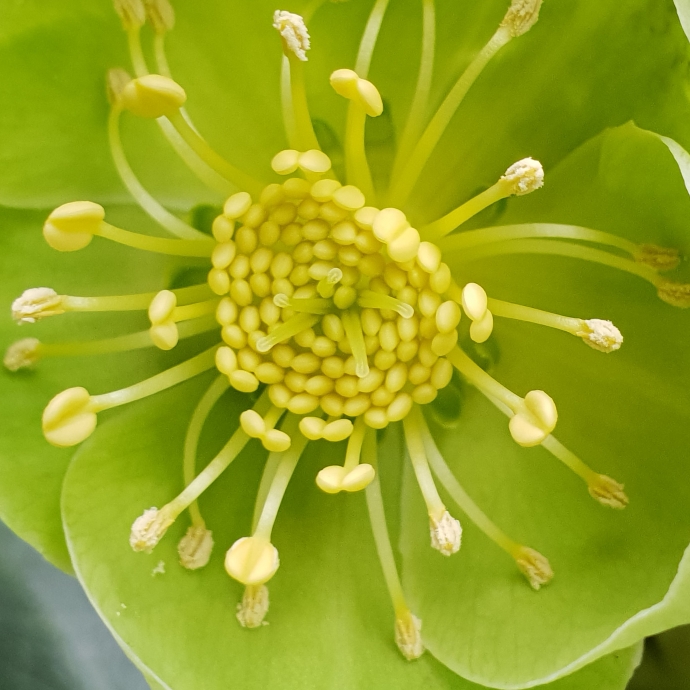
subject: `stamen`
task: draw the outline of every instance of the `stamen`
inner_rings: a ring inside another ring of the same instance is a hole
[[[230,576],[246,585],[260,585],[272,578],[279,566],[278,550],[270,543],[271,535],[275,520],[286,489],[299,459],[307,443],[307,439],[297,434],[298,418],[293,415],[289,415],[284,426],[284,431],[294,440],[289,450],[280,454],[280,458],[253,535],[237,540],[227,552],[225,560],[225,568]]]
[[[359,314],[349,310],[345,310],[341,315],[341,319],[355,362],[355,374],[360,378],[366,377],[369,373],[369,367],[367,357],[365,341]]]
[[[634,249],[633,253],[635,260],[661,272],[671,271],[679,265],[680,261],[680,253],[677,249],[664,247],[652,244],[641,244]]]
[[[623,342],[623,336],[611,321],[596,319],[585,320],[577,318],[563,316],[524,306],[493,299],[488,299],[488,305],[492,313],[498,316],[546,326],[567,332],[579,337],[588,345],[594,349],[602,352],[609,353],[620,349]]]
[[[189,570],[196,570],[206,566],[210,559],[214,544],[212,533],[205,525],[196,525],[192,524],[189,528],[178,544],[178,551],[179,561],[182,566]]]
[[[406,319],[412,318],[414,314],[414,308],[410,305],[402,301],[391,296],[367,290],[364,290],[358,293],[357,304],[363,308],[369,308],[383,310],[393,310],[401,316]]]
[[[314,325],[319,320],[317,315],[306,313],[300,313],[280,325],[267,335],[259,339],[256,344],[256,348],[259,353],[265,353],[272,349],[274,346],[291,338]]]
[[[305,417],[300,420],[299,427],[301,433],[308,439],[314,441],[322,439],[332,442],[338,442],[350,437],[354,429],[353,423],[347,419],[330,419],[327,421],[317,417]]]
[[[484,209],[500,200],[514,195],[519,196],[528,194],[542,187],[544,178],[543,168],[539,162],[531,158],[526,158],[510,166],[502,177],[491,187],[463,204],[438,220],[422,228],[423,235],[432,240],[436,240],[446,235]]]
[[[300,313],[316,315],[322,315],[328,313],[332,307],[332,303],[329,299],[309,298],[293,298],[283,293],[279,293],[274,296],[273,301],[275,305],[281,308],[290,309]],[[313,323],[305,327],[310,328]]]
[[[446,491],[456,503],[482,532],[515,560],[518,567],[528,580],[532,586],[547,584],[553,575],[548,560],[532,549],[527,548],[510,538],[483,512],[466,492],[454,475],[435,444],[433,437],[422,414],[420,416],[420,427],[422,438],[429,463],[433,471]],[[542,563],[541,568],[528,571],[525,565],[527,552],[532,555],[531,561]],[[550,573],[550,577],[546,577],[546,573]],[[539,576],[535,577],[535,571]]]
[[[273,406],[263,417],[253,410],[246,410],[240,416],[240,423],[245,433],[252,438],[256,438],[261,440],[263,447],[271,452],[282,452],[287,450],[291,444],[291,437],[284,432],[274,428],[277,423],[285,411],[284,409]]]
[[[377,472],[366,490],[366,499],[370,522],[379,559],[388,591],[393,605],[396,620],[395,625],[395,641],[404,657],[409,660],[419,658],[424,650],[421,638],[421,621],[411,613],[404,596],[387,527],[386,519],[378,474]],[[363,454],[368,464],[375,468],[377,460],[376,435],[372,433],[367,435],[363,448]]]
[[[516,557],[516,564],[528,581],[534,590],[537,591],[543,586],[547,584],[553,579],[554,573],[547,558],[535,550],[528,547],[522,546]]]
[[[240,453],[250,438],[240,427],[235,432],[219,453],[206,467],[180,494],[161,509],[152,508],[148,510],[133,523],[130,539],[130,545],[134,551],[144,551],[148,553],[154,548],[177,517],[195,501],[222,473]],[[271,405],[265,392],[255,404],[254,410],[261,415]]]
[[[146,18],[146,14],[142,0],[114,0],[114,9],[121,19],[124,29],[128,31],[133,28],[140,28],[144,25]]]
[[[176,295],[171,290],[163,290],[157,294],[149,306],[148,315],[152,325],[149,331],[150,338],[157,347],[163,350],[173,349],[177,345],[179,338],[179,330],[177,323],[214,313],[220,300],[214,299],[179,307],[177,305]]]
[[[353,492],[359,491],[367,487],[375,477],[375,471],[372,465],[367,463],[360,464],[360,456],[363,442],[368,428],[362,415],[356,417],[353,430],[349,436],[345,461],[343,466],[334,465],[323,468],[316,477],[316,482],[320,489],[329,494],[336,494],[342,491]],[[369,433],[373,433],[373,430],[369,429]]]
[[[475,57],[457,81],[427,126],[401,172],[392,182],[390,196],[392,206],[399,206],[407,199],[422,171],[439,141],[470,88],[493,57],[514,37],[529,29],[536,21],[541,0],[514,0],[503,21],[489,41]]]
[[[284,11],[275,11],[273,25],[279,32],[283,41],[283,47],[284,53],[287,58],[287,67],[283,73],[289,78],[290,92],[289,97],[287,91],[283,91],[284,111],[289,111],[290,116],[286,123],[291,147],[298,150],[321,149],[314,132],[309,111],[304,80],[303,62],[307,60],[306,51],[310,49],[310,41],[308,32],[304,21],[300,15]]]
[[[657,286],[657,293],[660,299],[674,307],[683,308],[690,308],[690,284],[685,284],[659,279]]]
[[[555,427],[558,416],[555,403],[545,392],[538,390],[529,391],[523,399],[513,393],[499,383],[483,370],[460,349],[456,347],[447,355],[448,359],[468,381],[486,395],[491,396],[505,405],[513,412],[509,425],[510,434],[518,444],[524,447],[540,445]]]
[[[285,175],[291,174],[299,168],[306,174],[322,175],[331,169],[331,162],[329,157],[321,151],[315,149],[303,152],[290,149],[279,152],[272,160],[271,165],[272,169],[278,174]]]
[[[246,585],[241,603],[238,603],[236,617],[241,626],[247,628],[251,629],[260,627],[263,623],[269,608],[269,592],[267,586],[263,585]]]
[[[151,24],[157,36],[162,35],[174,28],[175,20],[175,14],[173,9],[168,0],[144,0],[147,19]]]
[[[205,239],[205,235],[192,227],[167,210],[152,196],[143,187],[130,166],[123,149],[119,132],[119,127],[121,108],[114,106],[111,110],[108,123],[109,142],[112,156],[117,170],[125,186],[145,212],[169,232],[181,238],[192,239]],[[111,69],[110,73],[116,71]]]

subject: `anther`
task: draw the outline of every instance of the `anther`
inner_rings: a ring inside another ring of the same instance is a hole
[[[39,361],[41,355],[40,350],[40,341],[35,338],[26,338],[15,342],[8,347],[3,358],[3,363],[6,369],[12,372],[31,367]]]
[[[242,601],[237,604],[237,610],[236,617],[241,626],[247,628],[251,629],[260,627],[263,623],[269,608],[269,593],[268,588],[262,584],[260,585],[250,585],[246,586],[243,594]]]
[[[336,494],[342,491],[353,492],[365,489],[375,478],[376,472],[373,466],[368,463],[359,463],[365,433],[367,428],[362,417],[357,417],[353,430],[350,434],[347,447],[345,462],[343,466],[334,465],[323,468],[316,477],[316,482],[320,489],[329,494]]]
[[[127,71],[121,68],[114,68],[107,71],[106,79],[106,90],[109,103],[113,106],[118,106],[123,92],[126,85],[130,82],[132,78]]]
[[[597,474],[588,480],[588,489],[591,496],[601,504],[611,508],[620,510],[625,508],[630,501],[624,491],[624,486],[610,477],[601,474]]]
[[[323,298],[328,298],[332,297],[336,289],[336,285],[343,279],[343,271],[339,268],[335,267],[330,270],[325,277],[318,281],[317,288],[316,288],[319,295]]]
[[[310,37],[303,18],[299,15],[285,11],[276,10],[273,17],[273,26],[279,33],[283,41],[283,49],[288,58],[291,54],[303,61],[307,61],[306,51],[310,49]]]
[[[620,349],[623,342],[623,337],[620,331],[611,321],[598,319],[592,319],[588,320],[584,320],[582,330],[576,333],[585,343],[594,349],[602,352],[609,353]]]
[[[424,648],[421,636],[421,632],[422,624],[421,620],[408,611],[396,618],[395,627],[395,642],[403,656],[409,661],[419,658],[424,653]]]
[[[540,162],[528,157],[517,162],[510,166],[500,179],[509,185],[510,194],[520,196],[528,194],[542,187],[544,183],[544,173],[543,168]]]
[[[654,244],[640,244],[636,249],[634,256],[635,261],[646,265],[658,271],[663,272],[669,271],[674,269],[680,264],[680,253],[677,249],[659,246]]]
[[[501,23],[501,25],[507,28],[513,37],[517,37],[527,32],[537,22],[542,3],[542,0],[514,0]]]
[[[360,379],[366,377],[369,373],[369,368],[362,326],[359,314],[351,311],[344,311],[341,316],[341,320],[355,361],[355,373]]]
[[[87,201],[78,201],[64,204],[56,209],[50,214],[43,227],[43,235],[46,241],[52,248],[62,252],[80,250],[88,245],[100,227],[105,217],[105,211],[101,205]]]
[[[169,116],[176,112],[186,101],[186,94],[183,88],[170,78],[162,75],[150,74],[132,80],[123,89],[121,97],[122,106],[137,116],[149,119],[154,119],[164,116]]]
[[[430,528],[431,546],[443,555],[449,556],[455,553],[460,549],[462,536],[462,528],[459,520],[453,518],[446,509],[438,520],[434,517],[430,515]]]
[[[199,569],[207,565],[211,555],[214,544],[212,532],[202,525],[191,525],[178,544],[178,554],[180,564],[185,568],[191,570]]]
[[[486,293],[482,287],[475,283],[469,283],[463,288],[461,301],[465,313],[469,316],[472,321],[470,328],[470,336],[474,342],[481,343],[485,342],[490,336],[493,330],[493,316],[491,312],[487,307],[488,303],[488,299]]]
[[[675,307],[682,308],[690,308],[690,284],[686,284],[669,281],[664,281],[657,285],[657,293],[660,299],[669,304]]]
[[[291,442],[291,438],[287,433],[273,428],[283,411],[278,408],[274,407],[263,418],[254,410],[245,410],[240,416],[240,424],[243,430],[249,437],[260,439],[264,447],[271,452],[283,452],[290,448]]]
[[[521,545],[514,555],[517,566],[526,578],[534,590],[538,590],[543,586],[549,583],[553,577],[554,573],[547,558],[535,550]]]
[[[91,409],[91,397],[87,390],[81,387],[73,387],[58,394],[47,404],[42,417],[42,427],[45,438],[53,445],[60,447],[66,447],[76,445],[89,437],[96,427],[97,421],[96,413]]]
[[[354,427],[353,423],[347,419],[342,419],[329,422],[316,417],[304,417],[299,424],[299,428],[302,434],[308,439],[314,441],[322,439],[332,442],[338,442],[350,437],[353,431]]]
[[[339,69],[332,73],[330,79],[331,86],[340,95],[356,103],[365,111],[367,115],[374,117],[379,116],[383,111],[383,103],[380,94],[374,85],[370,82],[359,77],[353,70],[347,69]]]
[[[534,390],[527,393],[523,401],[522,408],[510,419],[509,428],[512,437],[520,445],[524,447],[531,447],[541,444],[547,436],[549,436],[557,424],[558,415],[554,400],[543,391]]]
[[[280,152],[271,160],[271,167],[277,174],[286,175],[293,173],[299,168],[306,173],[322,174],[328,172],[331,168],[331,162],[329,157],[321,151],[314,149],[304,152],[289,149]]]
[[[114,0],[114,9],[121,19],[124,29],[128,31],[134,29],[139,29],[145,23],[146,17],[146,12],[142,0]]]
[[[145,510],[143,514],[136,519],[132,525],[129,542],[132,549],[136,552],[143,552],[150,553],[167,531],[174,521],[174,517],[165,509],[158,510],[157,508],[153,507]]]
[[[149,331],[152,340],[155,346],[164,351],[171,350],[177,345],[179,338],[178,328],[173,318],[173,314],[177,305],[177,300],[175,295],[172,291],[164,290],[157,294],[152,301],[148,311],[148,315],[152,325]]]
[[[144,0],[146,15],[154,30],[158,34],[162,34],[173,29],[175,22],[175,14],[173,8],[168,0]]]
[[[273,577],[280,565],[278,550],[267,540],[260,537],[243,537],[236,541],[226,553],[225,562],[225,568],[227,573],[236,580],[248,586],[262,585]]]
[[[63,296],[59,295],[51,288],[42,287],[28,289],[18,298],[14,300],[11,307],[12,317],[18,324],[30,323],[34,323],[44,318],[65,313],[62,302]]]

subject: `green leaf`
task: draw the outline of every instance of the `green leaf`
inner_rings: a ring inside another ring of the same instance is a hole
[[[67,475],[63,495],[63,514],[71,553],[79,579],[116,637],[155,677],[162,688],[195,690],[203,677],[204,689],[226,688],[229,679],[240,688],[397,688],[480,689],[451,673],[428,655],[413,663],[404,661],[393,644],[393,617],[376,558],[362,495],[331,497],[315,488],[312,477],[324,463],[325,447],[312,443],[300,464],[281,509],[274,536],[282,566],[270,585],[271,605],[266,626],[254,631],[240,628],[233,614],[243,589],[225,574],[222,563],[225,549],[249,529],[254,498],[265,454],[252,444],[202,498],[201,508],[217,544],[210,563],[202,570],[190,573],[177,564],[176,544],[189,524],[182,515],[150,556],[131,552],[127,538],[133,519],[151,505],[161,506],[182,488],[179,465],[185,425],[203,382],[194,382],[138,404],[102,425],[77,453]],[[634,649],[606,659],[556,686],[553,690],[622,689],[637,662]],[[231,432],[244,405],[243,395],[225,397],[207,424],[201,457],[210,458]],[[166,573],[154,575],[153,570],[162,561]]]
[[[555,436],[597,470],[624,482],[632,503],[623,513],[607,510],[590,499],[583,483],[541,448],[521,449],[508,436],[506,418],[477,393],[468,393],[456,428],[450,433],[437,429],[446,458],[461,482],[493,519],[515,538],[548,556],[557,576],[538,594],[529,590],[509,559],[468,523],[460,556],[442,560],[430,552],[425,516],[414,482],[406,483],[403,540],[405,582],[424,621],[430,650],[461,675],[482,683],[507,688],[521,688],[550,680],[658,631],[690,621],[688,557],[684,554],[690,534],[687,476],[688,422],[690,418],[690,358],[687,348],[690,313],[659,302],[651,286],[630,275],[566,258],[514,255],[454,266],[461,281],[479,281],[492,296],[572,316],[612,319],[626,338],[621,351],[607,355],[585,348],[577,338],[538,326],[497,318],[493,335],[500,357],[491,375],[522,396],[530,389],[544,389],[556,400],[560,414]],[[632,239],[688,249],[690,201],[674,157],[657,137],[629,125],[597,137],[549,172],[545,189],[525,199],[515,199],[494,223],[545,222],[572,223],[612,231]]]

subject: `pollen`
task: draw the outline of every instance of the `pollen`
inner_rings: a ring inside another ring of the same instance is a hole
[[[576,334],[588,345],[594,349],[602,352],[609,353],[620,349],[623,342],[623,337],[619,329],[610,321],[598,319],[591,319],[584,321],[585,328]]]
[[[281,35],[286,52],[291,53],[301,61],[307,61],[306,51],[310,50],[310,37],[305,22],[301,16],[290,12],[277,10],[274,14],[273,19],[273,26]]]
[[[63,307],[62,296],[58,295],[52,288],[43,287],[39,288],[31,288],[25,291],[21,296],[14,300],[11,307],[12,317],[17,323],[24,324],[32,324],[44,318],[57,315],[63,314],[65,310]]]

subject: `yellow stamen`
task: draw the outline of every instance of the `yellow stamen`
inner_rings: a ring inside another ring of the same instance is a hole
[[[291,338],[314,325],[318,320],[318,316],[307,313],[302,313],[296,315],[284,323],[279,326],[269,334],[263,337],[257,341],[256,346],[257,351],[261,353],[269,352],[274,346]]]
[[[369,367],[367,359],[366,347],[359,314],[349,310],[342,312],[341,319],[356,365],[355,373],[360,378],[366,377],[369,373]]]

